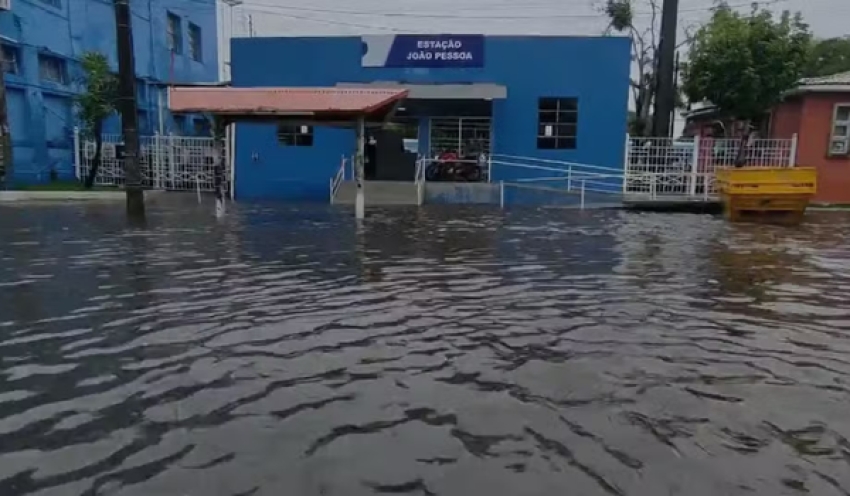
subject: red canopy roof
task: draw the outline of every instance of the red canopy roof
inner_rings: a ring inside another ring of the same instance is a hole
[[[172,87],[169,92],[169,109],[174,112],[207,112],[215,114],[246,117],[259,116],[362,116],[388,110],[396,102],[406,97],[409,91],[402,89],[349,88],[268,88]]]

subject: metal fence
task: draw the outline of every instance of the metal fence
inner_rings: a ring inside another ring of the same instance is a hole
[[[627,194],[658,196],[670,196],[709,197],[715,195],[714,175],[717,170],[735,165],[741,145],[740,139],[684,138],[633,138],[627,136],[627,141],[623,190]],[[746,143],[741,157],[744,167],[794,167],[796,162],[797,135],[790,139],[756,139]]]
[[[215,156],[216,152],[215,139],[208,137],[189,137],[165,135],[155,135],[140,137],[140,162],[144,186],[148,188],[181,191],[215,191]],[[95,181],[95,185],[122,186],[125,182],[123,161],[120,156],[123,143],[121,135],[107,133],[103,138],[101,163]],[[82,181],[87,177],[93,166],[96,149],[95,140],[83,138],[77,129],[74,133],[75,169],[76,177]],[[231,174],[231,156],[227,140],[223,140],[220,150],[225,168],[224,180],[228,191]]]
[[[429,132],[430,136],[430,156],[435,157],[444,152],[454,152],[461,159],[477,156],[482,153],[487,154],[491,152],[491,143],[492,121],[490,117],[441,117],[431,119]]]

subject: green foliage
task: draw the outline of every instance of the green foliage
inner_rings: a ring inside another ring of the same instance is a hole
[[[79,118],[83,127],[83,132],[89,135],[95,134],[102,126],[103,121],[115,112],[119,94],[119,87],[117,75],[112,71],[106,56],[98,52],[87,52],[82,56],[81,63],[83,74],[81,82],[85,90],[76,97],[76,102]]]
[[[843,72],[850,71],[850,37],[833,38],[818,40],[813,44],[809,59],[804,72],[804,77],[812,77],[827,76]]]
[[[728,116],[751,121],[756,120],[780,100],[784,92],[794,87],[803,74],[803,70],[807,62],[811,43],[811,34],[799,14],[793,16],[786,11],[776,20],[768,10],[758,10],[756,6],[748,15],[742,15],[721,4],[717,9],[710,22],[698,30],[691,48],[688,62],[683,66],[682,77],[684,92],[690,102],[710,102]]]
[[[631,0],[607,0],[604,8],[604,12],[610,20],[610,24],[613,29],[619,32],[623,32],[633,26],[633,14]]]

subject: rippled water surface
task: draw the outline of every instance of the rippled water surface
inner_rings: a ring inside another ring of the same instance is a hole
[[[219,222],[210,216],[211,207],[162,196],[150,209],[147,226],[127,227],[120,205],[0,207],[0,495],[283,496],[400,494],[477,496],[574,495],[847,495],[850,483],[850,214],[814,212],[804,227],[731,226],[711,216],[625,213],[619,211],[411,209],[373,211],[359,230],[348,212],[323,207],[238,206]]]

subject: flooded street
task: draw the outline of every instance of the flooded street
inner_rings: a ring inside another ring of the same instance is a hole
[[[542,209],[493,210],[445,208],[373,210],[360,230],[351,211],[322,206],[234,206],[220,222],[211,216],[212,207],[174,196],[150,206],[147,226],[127,227],[122,204],[0,207],[0,496],[54,496],[352,496],[382,494],[458,496],[647,495],[848,495],[850,484],[850,212],[813,212],[806,225],[795,228],[728,224],[712,216]]]

